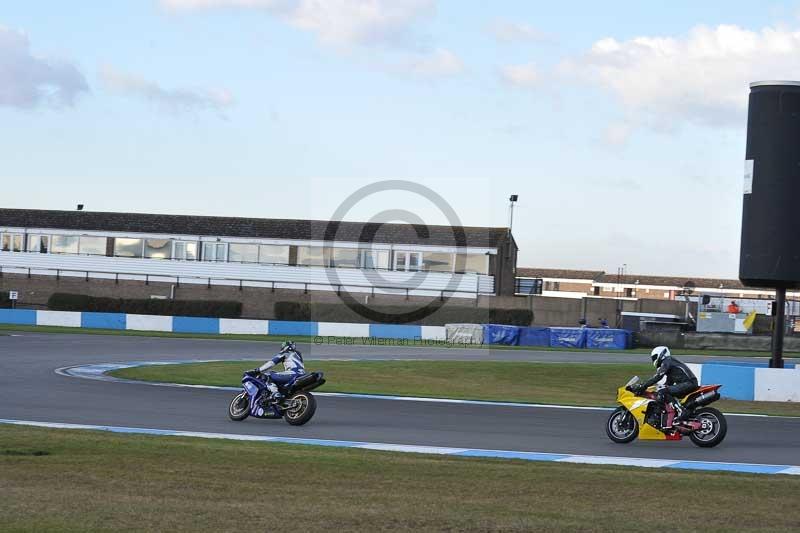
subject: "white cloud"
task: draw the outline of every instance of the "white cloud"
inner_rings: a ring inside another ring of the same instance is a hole
[[[32,108],[42,104],[71,106],[80,93],[90,91],[85,78],[73,64],[62,60],[36,56],[31,53],[29,40],[24,33],[0,26],[0,105],[21,108]]]
[[[513,86],[521,88],[533,88],[539,85],[540,79],[540,75],[538,70],[534,64],[524,64],[520,65],[509,65],[500,67],[499,74],[502,80],[506,83]]]
[[[161,0],[161,5],[169,11],[188,11],[230,8],[261,9],[278,16],[295,27],[316,34],[322,43],[340,46],[386,44],[402,42],[407,39],[410,26],[420,17],[432,11],[436,0]]]
[[[455,76],[463,72],[464,65],[460,58],[452,52],[445,49],[437,49],[429,53],[414,55],[400,65],[399,70],[412,75],[424,78],[434,78]]]
[[[355,44],[370,44],[403,41],[410,24],[433,7],[433,0],[304,0],[299,3],[298,7],[290,16],[291,23],[299,28],[315,32],[323,42],[342,45]]]
[[[497,40],[501,42],[507,42],[530,41],[537,42],[547,40],[547,35],[534,27],[524,23],[520,23],[506,20],[497,20],[489,25],[488,30],[491,35]]]
[[[626,144],[633,132],[633,126],[626,122],[617,122],[609,125],[603,132],[603,141],[607,144],[613,146],[621,146]]]
[[[638,37],[623,42],[610,37],[598,41],[581,57],[564,62],[561,67],[562,73],[586,80],[607,90],[617,96],[625,108],[627,120],[634,116],[638,122],[662,129],[684,122],[716,126],[742,126],[746,109],[749,82],[764,79],[788,79],[800,77],[800,31],[768,27],[758,31],[747,30],[734,25],[720,25],[714,28],[699,25],[683,37]]]
[[[205,109],[212,110],[221,110],[233,104],[233,98],[231,93],[224,89],[188,89],[184,88],[166,89],[155,82],[147,80],[138,76],[122,72],[108,65],[100,67],[99,74],[100,78],[109,89],[120,93],[147,100],[163,110],[174,114]]]

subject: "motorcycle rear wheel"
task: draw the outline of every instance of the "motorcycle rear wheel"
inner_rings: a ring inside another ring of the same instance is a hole
[[[727,423],[723,414],[715,408],[707,407],[703,407],[695,411],[691,418],[704,422],[707,427],[703,429],[692,432],[689,436],[693,443],[700,447],[713,447],[721,443],[725,437],[727,432]]]
[[[289,425],[300,426],[306,424],[314,416],[316,409],[316,400],[312,394],[308,392],[302,392],[293,395],[285,400],[284,404],[288,406],[284,411],[284,419]]]
[[[229,405],[228,412],[229,418],[234,421],[241,421],[245,419],[249,416],[249,398],[246,392],[243,391],[232,399]]]
[[[607,421],[606,428],[606,432],[609,439],[616,443],[623,444],[631,442],[638,436],[639,430],[638,420],[625,408],[621,406],[612,412]]]

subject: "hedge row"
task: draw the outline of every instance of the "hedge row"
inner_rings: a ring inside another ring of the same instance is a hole
[[[111,312],[137,314],[229,318],[239,318],[242,313],[242,303],[234,301],[178,300],[156,299],[130,299],[90,296],[81,294],[55,293],[50,296],[47,303],[49,310],[67,311]]]
[[[490,309],[453,305],[447,304],[427,316],[423,313],[419,313],[420,319],[407,320],[408,313],[417,309],[412,306],[368,306],[369,309],[382,315],[380,322],[398,324],[403,323],[441,326],[450,323],[502,324],[506,325],[529,326],[533,321],[533,312],[528,309]],[[316,303],[312,304],[301,302],[282,301],[274,303],[274,317],[278,320],[358,323],[371,323],[377,320],[362,316],[342,303]]]

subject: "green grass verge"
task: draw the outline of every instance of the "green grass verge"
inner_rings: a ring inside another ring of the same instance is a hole
[[[0,426],[0,529],[35,531],[93,530],[228,531],[243,529],[309,531],[577,531],[616,531],[637,525],[648,530],[696,531],[700,523],[704,531],[763,530],[794,530],[800,520],[800,509],[786,496],[800,493],[800,477],[641,469],[393,453],[375,451],[184,438],[109,434],[100,432]],[[680,512],[666,512],[676,502],[680,502]],[[291,506],[288,516],[279,509]]]
[[[326,373],[327,382],[319,391],[377,394],[538,403],[585,406],[615,406],[616,390],[634,375],[649,376],[653,371],[652,365],[642,364],[603,364],[503,362],[417,361],[332,361],[314,360],[307,363],[308,370],[320,370]],[[150,381],[227,386],[240,386],[243,371],[260,365],[264,361],[228,361],[224,362],[133,367],[110,372],[117,377]],[[800,416],[800,403],[751,402],[724,400],[715,404],[729,412]]]
[[[107,335],[149,337],[180,338],[222,340],[236,340],[278,342],[286,340],[288,336],[282,335],[203,334],[193,333],[181,333],[150,331],[138,331],[85,328],[76,328],[53,326],[36,326],[0,324],[0,331],[13,331],[41,333]],[[638,355],[650,353],[650,348],[637,348],[620,351],[550,347],[509,346],[499,345],[470,345],[458,344],[439,346],[428,342],[424,344],[411,341],[407,343],[397,343],[390,339],[389,343],[394,347],[422,347],[430,349],[451,348],[471,348],[493,350],[514,350],[567,352],[606,353],[633,354]],[[700,355],[726,357],[760,357],[767,358],[772,355],[766,351],[730,350],[698,350],[676,349],[671,351],[677,355]],[[352,343],[337,341],[335,337],[295,336],[290,339],[302,344],[331,345],[344,345],[349,344],[364,345],[361,338],[354,338]],[[800,352],[784,352],[787,357],[800,356]]]

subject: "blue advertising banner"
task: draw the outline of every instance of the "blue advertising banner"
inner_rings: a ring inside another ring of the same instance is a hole
[[[586,328],[562,328],[549,328],[550,332],[550,347],[584,348],[586,341]]]
[[[491,344],[514,345],[518,344],[520,327],[516,326],[488,324],[483,326],[484,332],[484,343]]]
[[[519,333],[519,339],[518,344],[521,346],[550,346],[550,328],[544,327],[521,327]]]
[[[596,329],[592,328],[586,328],[586,348],[597,349],[605,349],[624,350],[631,346],[631,334],[628,330],[618,329],[600,328]]]

